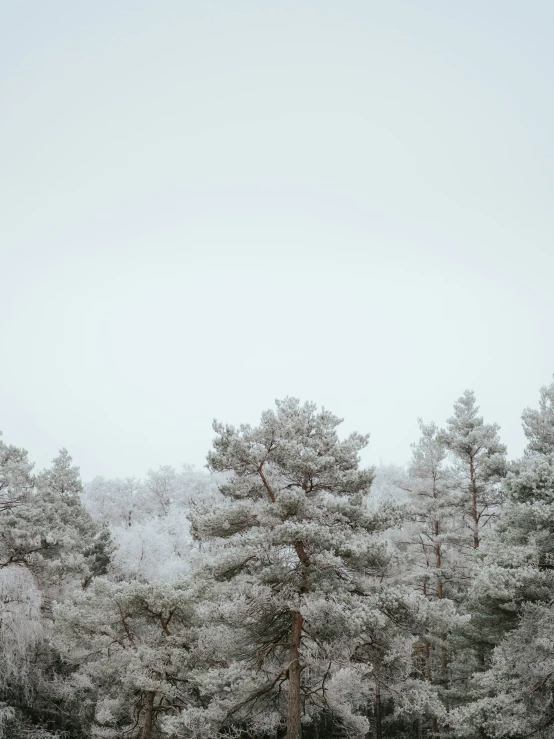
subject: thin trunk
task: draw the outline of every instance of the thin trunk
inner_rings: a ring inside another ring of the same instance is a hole
[[[431,647],[430,642],[426,641],[425,646],[426,674],[426,678],[429,683],[433,683],[433,679],[431,665]],[[436,716],[432,716],[431,721],[431,729],[434,735],[439,733],[438,725],[438,721]],[[418,730],[421,731],[422,724],[419,718]]]
[[[303,618],[300,612],[293,612],[289,649],[288,684],[287,729],[286,739],[301,739],[302,735],[301,720],[301,678],[300,651],[302,632]],[[310,558],[302,541],[294,541],[294,547],[302,567],[306,568],[310,566]],[[276,503],[276,497],[263,472],[264,459],[258,467],[258,472],[269,498],[272,503]],[[304,570],[300,587],[300,594],[308,592],[308,584]]]
[[[375,702],[374,706],[375,722],[375,739],[382,739],[382,712],[381,699],[380,684],[378,680],[376,680],[375,689]]]
[[[288,675],[288,699],[287,722],[287,739],[301,739],[302,734],[301,725],[301,696],[300,689],[301,683],[300,648],[303,618],[301,614],[297,612],[293,612],[293,616],[290,641]]]
[[[289,683],[287,722],[287,739],[301,739],[301,694],[300,690],[301,684],[300,649],[301,643],[303,618],[300,612],[293,612],[290,644],[288,673]],[[302,568],[302,575],[299,590],[301,596],[309,591],[306,569],[310,566],[310,558],[302,541],[298,540],[293,543]]]
[[[477,496],[477,485],[476,472],[474,464],[473,457],[470,457],[470,476],[471,484],[472,506],[473,532],[473,548],[478,549],[480,544],[479,529],[478,505]]]
[[[437,596],[440,600],[444,598],[442,577],[441,578],[440,570],[442,562],[442,552],[440,543],[435,542],[435,551],[436,567],[439,572],[436,585],[437,589]],[[442,634],[441,639],[442,643],[441,648],[441,657],[442,679],[444,684],[446,685],[447,654],[446,643],[446,634]],[[435,520],[435,536],[439,536],[439,522]]]
[[[433,682],[432,681],[431,660],[430,662],[431,652],[430,644],[427,640],[425,643],[425,649],[424,653],[425,663],[426,664],[425,669],[426,678],[429,682]]]
[[[435,553],[435,564],[437,571],[436,583],[437,595],[439,599],[443,599],[443,588],[442,577],[440,571],[441,566],[442,562],[442,555],[440,542],[435,539],[434,547]],[[435,520],[434,525],[434,533],[435,537],[438,537],[440,532],[439,526],[439,522]]]
[[[154,705],[155,691],[150,691],[146,694],[145,703],[145,716],[140,738],[141,739],[150,739],[153,725]]]

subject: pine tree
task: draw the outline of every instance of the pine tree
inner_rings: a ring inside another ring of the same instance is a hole
[[[80,469],[76,466],[72,465],[72,458],[66,448],[62,448],[57,457],[53,459],[51,468],[46,469],[38,475],[36,483],[37,487],[44,496],[49,495],[56,499],[63,498],[78,499],[83,491],[83,485],[80,476]]]
[[[495,424],[484,424],[483,418],[477,415],[479,410],[475,403],[475,394],[467,389],[454,405],[454,415],[447,421],[447,429],[441,433],[441,439],[452,455],[458,476],[460,490],[465,493],[463,505],[463,515],[472,534],[471,546],[476,550],[479,546],[483,530],[497,513],[502,500],[502,492],[499,483],[506,473],[506,447],[500,441],[498,435],[499,427]]]
[[[460,519],[459,508],[460,502],[454,475],[446,463],[447,450],[435,424],[425,424],[420,420],[421,437],[417,444],[412,445],[413,458],[408,470],[409,508],[413,523],[406,529],[409,539],[409,545],[415,555],[418,568],[416,576],[424,595],[439,599],[458,596],[460,588],[459,550],[463,523]]]
[[[6,505],[0,507],[0,588],[2,595],[0,606],[0,672],[3,676],[3,697],[9,703],[12,717],[9,726],[9,737],[54,736],[40,726],[60,727],[67,722],[63,686],[56,653],[49,644],[52,622],[52,602],[66,597],[74,590],[104,571],[110,547],[109,540],[86,512],[80,502],[82,487],[79,473],[66,450],[62,450],[50,468],[33,478],[26,451],[1,444],[0,449],[0,481]]]
[[[97,578],[88,589],[57,605],[55,611],[55,643],[69,664],[74,665],[75,670],[66,682],[66,690],[84,706],[89,722],[88,730],[92,736],[101,737],[149,739],[162,729],[161,724],[187,706],[198,703],[197,690],[192,670],[199,667],[200,656],[196,636],[198,618],[195,613],[195,596],[188,584],[170,585],[130,583],[114,583],[104,578]],[[169,729],[163,736],[176,736]]]
[[[421,436],[417,443],[412,445],[413,457],[408,469],[408,516],[399,535],[402,549],[407,552],[412,567],[406,568],[406,579],[426,597],[443,609],[443,619],[448,627],[439,633],[434,622],[426,631],[421,633],[421,644],[418,650],[423,660],[422,678],[438,686],[446,704],[449,685],[449,655],[448,632],[457,625],[455,601],[459,601],[461,594],[465,589],[465,568],[461,567],[460,548],[463,544],[463,521],[460,516],[459,495],[453,470],[446,465],[447,449],[435,423],[425,424],[419,420]],[[431,722],[432,734],[439,732],[437,716],[433,716]]]
[[[32,492],[34,482],[32,474],[33,464],[28,461],[28,452],[24,449],[11,445],[6,445],[0,438],[0,513],[21,504]]]
[[[71,587],[79,583],[88,584],[92,576],[103,571],[100,562],[108,556],[111,549],[109,538],[87,512],[81,501],[83,489],[79,468],[72,464],[72,458],[66,449],[61,449],[58,456],[52,461],[51,467],[44,470],[36,476],[36,492],[33,499],[33,507],[37,513],[34,523],[43,545],[40,562],[35,563],[35,570],[46,602],[60,598],[65,587]]]
[[[522,414],[523,428],[528,441],[528,445],[527,449],[528,453],[535,453],[547,454],[554,451],[554,382],[547,386],[543,386],[540,391],[539,409],[525,409]]]
[[[508,472],[502,483],[503,496],[506,502],[500,520],[479,554],[477,575],[471,589],[469,605],[473,608],[473,621],[477,624],[482,635],[488,635],[490,648],[499,644],[505,633],[516,626],[524,603],[548,602],[554,594],[554,465],[554,448],[547,442],[554,429],[554,417],[549,399],[554,389],[554,385],[540,390],[539,410],[526,409],[522,415],[523,426],[529,441],[522,458],[510,464]]]
[[[221,680],[229,692],[215,696],[226,709],[227,721],[245,722],[266,733],[276,730],[284,713],[288,739],[300,739],[302,724],[330,711],[338,721],[355,733],[366,732],[365,705],[370,698],[375,708],[376,736],[380,736],[380,692],[388,684],[376,674],[378,661],[384,666],[395,639],[393,625],[411,620],[409,599],[416,596],[402,589],[381,584],[391,560],[378,533],[390,524],[390,516],[380,511],[370,513],[364,503],[374,472],[358,469],[358,452],[365,446],[369,437],[354,433],[342,442],[335,431],[341,420],[325,410],[318,412],[315,405],[289,398],[276,402],[277,409],[264,412],[258,427],[243,425],[237,428],[213,422],[217,436],[207,462],[212,470],[231,473],[231,479],[220,489],[229,502],[213,510],[193,512],[193,530],[203,541],[211,562],[212,616],[233,629],[234,636]],[[404,664],[410,664],[410,649]],[[410,644],[415,640],[408,630]]]
[[[489,668],[484,674],[476,676],[471,690],[479,698],[459,712],[458,726],[467,734],[471,729],[477,737],[481,731],[496,737],[551,736],[553,722],[552,699],[554,664],[551,627],[554,597],[554,450],[549,441],[553,437],[554,421],[551,404],[553,386],[542,388],[539,410],[525,409],[522,418],[529,444],[522,459],[512,463],[503,484],[506,504],[498,525],[480,550],[478,560],[480,565],[470,591],[467,604],[471,612],[473,628],[488,645],[490,654]]]

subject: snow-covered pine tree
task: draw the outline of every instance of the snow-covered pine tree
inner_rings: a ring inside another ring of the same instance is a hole
[[[92,545],[98,532],[98,527],[82,505],[80,499],[82,488],[78,468],[71,465],[71,458],[65,449],[53,462],[52,467],[32,478],[30,472],[32,467],[27,459],[27,453],[14,447],[0,448],[3,458],[0,462],[0,473],[6,498],[10,503],[1,510],[2,524],[0,531],[0,566],[19,565],[28,567],[37,581],[39,587],[46,587],[47,582],[60,584],[62,580],[89,575],[87,562],[82,550]]]
[[[457,737],[504,739],[551,739],[553,735],[554,711],[552,696],[554,689],[554,627],[554,606],[550,603],[527,603],[522,606],[520,619],[517,628],[507,634],[493,652],[490,668],[485,672],[475,676],[471,689],[472,702],[453,713],[453,726]]]
[[[470,592],[469,606],[473,609],[472,620],[479,628],[482,637],[487,637],[490,648],[498,644],[505,633],[516,626],[524,603],[549,602],[554,595],[554,452],[543,454],[533,452],[514,463],[503,484],[507,501],[500,521],[491,536],[486,539],[478,558],[479,565]]]
[[[528,440],[527,453],[534,453],[547,454],[554,451],[554,382],[547,386],[542,386],[540,390],[539,409],[534,409],[528,408],[523,411],[522,418],[524,432]]]
[[[17,565],[28,565],[47,544],[41,542],[33,525],[36,520],[38,512],[34,503],[34,486],[35,480],[32,474],[33,465],[28,458],[28,452],[21,448],[6,444],[0,439],[0,568],[10,568]]]
[[[187,583],[173,584],[111,582],[106,578],[96,578],[87,590],[78,593],[55,608],[55,643],[64,657],[76,669],[65,683],[68,700],[78,700],[89,718],[87,736],[117,739],[123,736],[135,739],[149,739],[153,736],[176,736],[171,730],[163,731],[159,724],[196,701],[197,690],[190,671],[199,664],[195,632],[199,626],[194,607],[194,595]]]
[[[554,646],[552,625],[554,614],[554,455],[533,453],[521,459],[504,481],[508,497],[505,511],[493,536],[485,541],[479,556],[481,564],[470,591],[467,605],[470,610],[473,628],[489,649],[488,670],[482,675],[476,676],[471,691],[480,698],[459,712],[459,726],[466,736],[471,726],[475,736],[485,735],[497,737],[552,736],[554,713],[552,709],[552,694],[554,690]]]
[[[442,616],[442,621],[448,628],[438,632],[432,618],[429,629],[421,633],[421,642],[417,649],[423,664],[421,670],[422,678],[437,685],[445,703],[449,686],[449,656],[448,633],[456,624],[456,604],[466,586],[464,579],[465,569],[461,563],[460,548],[463,543],[464,523],[460,515],[459,498],[452,469],[446,464],[447,450],[435,423],[426,424],[420,419],[419,424],[421,435],[417,443],[412,444],[412,459],[408,469],[408,477],[405,484],[408,489],[407,517],[397,537],[398,546],[408,555],[404,571],[405,579],[428,599],[436,604]],[[435,735],[439,730],[437,716],[431,716],[431,731]]]
[[[423,594],[429,597],[440,599],[447,597],[455,598],[459,595],[461,578],[459,549],[461,544],[463,523],[459,510],[459,498],[453,473],[446,463],[447,450],[435,423],[425,424],[420,420],[419,424],[421,435],[419,441],[412,445],[412,459],[408,469],[408,479],[409,493],[408,500],[411,523],[405,527],[404,533],[408,544],[414,555],[417,569],[415,576]]]
[[[37,475],[36,483],[37,489],[41,492],[43,496],[49,495],[58,498],[78,499],[83,491],[83,485],[80,476],[80,471],[78,467],[72,464],[72,459],[67,449],[62,448],[59,452],[58,456],[53,459],[51,468],[47,468]]]
[[[483,529],[497,513],[502,500],[502,490],[499,482],[506,474],[506,446],[500,442],[498,434],[499,427],[495,424],[485,424],[482,417],[478,415],[474,392],[467,389],[454,405],[454,414],[447,422],[447,427],[440,435],[440,439],[451,453],[458,476],[458,485],[463,496],[461,500],[463,514],[468,528],[471,532],[471,546],[474,550],[479,547]]]
[[[46,603],[61,597],[63,588],[89,583],[92,577],[104,573],[111,549],[111,543],[108,535],[93,519],[80,501],[83,490],[79,467],[72,464],[72,458],[64,447],[52,461],[52,465],[37,475],[33,507],[37,514],[34,525],[43,543],[40,559],[33,564]]]
[[[448,419],[446,429],[438,433],[438,438],[445,446],[448,451],[455,484],[454,492],[458,497],[458,512],[464,526],[458,545],[459,592],[456,596],[460,614],[468,615],[469,606],[465,601],[475,570],[476,554],[479,549],[484,532],[491,530],[500,513],[504,494],[501,482],[506,473],[506,447],[499,441],[497,424],[485,424],[476,405],[474,392],[467,390],[454,405],[454,415]],[[484,669],[490,649],[486,637],[469,621],[461,627],[453,630],[448,640],[449,658],[449,688],[447,698],[450,708],[468,700],[468,682],[474,672]]]
[[[64,449],[54,461],[52,467],[33,478],[25,450],[1,445],[0,450],[0,478],[6,499],[11,502],[0,511],[0,576],[2,595],[0,606],[0,669],[6,680],[3,696],[14,711],[9,730],[11,736],[24,736],[40,723],[57,726],[66,721],[62,695],[58,693],[60,682],[54,668],[58,656],[48,646],[48,636],[51,626],[51,600],[62,598],[75,588],[79,589],[83,578],[97,574],[102,559],[98,547],[105,549],[107,543],[96,538],[97,526],[81,505],[79,495],[82,489],[78,469],[71,464],[71,458]]]
[[[25,449],[10,445],[6,445],[0,438],[0,513],[18,505],[32,492],[34,481],[32,474],[33,464],[28,461],[28,453]]]
[[[378,533],[390,524],[390,516],[382,511],[370,512],[363,502],[372,482],[373,471],[359,469],[359,452],[367,443],[368,437],[355,433],[340,441],[336,431],[341,420],[325,409],[318,411],[314,404],[287,398],[263,414],[259,426],[242,425],[238,428],[213,422],[217,436],[207,462],[212,470],[231,473],[230,481],[220,488],[228,503],[211,510],[192,512],[193,530],[204,542],[210,560],[212,616],[233,629],[234,635],[222,674],[222,689],[216,699],[226,706],[226,720],[246,723],[263,733],[275,731],[285,717],[288,739],[301,739],[302,724],[329,712],[350,731],[361,735],[367,731],[367,704],[378,706],[382,682],[376,668],[379,659],[386,664],[386,654],[379,653],[381,641],[392,644],[391,624],[409,620],[406,591],[382,585],[390,557]],[[380,736],[380,716],[376,710],[376,736]],[[416,640],[407,629],[408,644]],[[410,647],[404,657],[410,665]]]
[[[471,611],[473,627],[493,650],[488,671],[476,678],[473,688],[479,699],[460,711],[459,726],[464,735],[472,732],[478,737],[482,731],[494,737],[551,736],[554,717],[552,706],[552,693],[554,689],[554,653],[551,624],[554,610],[554,415],[552,409],[554,387],[542,388],[539,410],[526,409],[521,417],[529,443],[522,459],[512,463],[503,484],[506,502],[502,517],[492,535],[484,541],[478,557],[480,565],[470,591],[467,604]]]

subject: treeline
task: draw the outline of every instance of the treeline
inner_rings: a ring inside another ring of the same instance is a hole
[[[50,468],[35,475],[26,450],[0,442],[0,739],[160,739],[230,737],[424,739],[432,737],[483,739],[545,739],[554,735],[554,384],[541,389],[539,408],[523,411],[523,426],[528,442],[523,458],[509,462],[496,425],[483,422],[472,391],[464,392],[443,428],[422,421],[409,468],[359,469],[359,453],[369,438],[356,433],[343,440],[336,434],[341,420],[326,410],[288,398],[262,414],[258,427],[217,424],[207,472],[163,467],[140,480],[97,478],[84,487],[68,452],[63,449]]]

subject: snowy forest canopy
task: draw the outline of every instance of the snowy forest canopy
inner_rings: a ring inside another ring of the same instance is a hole
[[[527,443],[523,458],[509,462],[496,425],[483,421],[471,390],[461,395],[444,427],[422,421],[409,466],[359,469],[359,454],[369,437],[355,433],[342,440],[336,431],[342,421],[325,409],[287,397],[262,414],[259,426],[214,424],[215,437],[205,473],[191,467],[151,469],[143,480],[96,478],[84,486],[67,450],[62,449],[49,468],[35,475],[26,450],[0,441],[0,739],[150,739],[231,737],[423,739],[427,737],[541,739],[554,736],[554,384],[541,389],[538,409],[525,409],[522,417]]]

